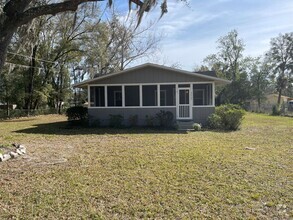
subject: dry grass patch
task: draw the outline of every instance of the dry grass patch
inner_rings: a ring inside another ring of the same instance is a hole
[[[149,218],[180,219],[202,218],[289,219],[293,217],[292,207],[293,189],[292,144],[293,118],[275,117],[247,113],[242,130],[235,132],[193,132],[183,133],[146,130],[76,129],[65,129],[65,117],[54,115],[0,122],[0,143],[7,144],[14,142],[25,144],[28,152],[26,156],[0,164],[1,173],[0,184],[0,218],[41,219],[89,219],[126,219]],[[246,146],[256,150],[245,150]]]

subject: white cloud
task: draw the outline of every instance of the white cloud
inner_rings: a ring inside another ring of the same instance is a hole
[[[153,31],[162,32],[165,37],[162,43],[162,50],[158,53],[156,61],[168,65],[175,63],[181,63],[183,69],[191,70],[197,64],[199,65],[204,58],[208,55],[216,52],[216,40],[233,29],[239,30],[239,36],[243,39],[246,46],[245,54],[255,56],[261,55],[269,49],[271,37],[277,37],[279,33],[285,33],[293,30],[293,0],[276,1],[268,0],[249,0],[243,1],[221,0],[190,1],[190,8],[176,0],[168,0],[168,12],[162,19],[157,22],[156,27]],[[160,7],[158,6],[155,10],[149,13],[145,18],[143,22],[160,18]]]

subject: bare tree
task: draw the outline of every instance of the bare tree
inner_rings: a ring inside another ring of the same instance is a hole
[[[34,19],[41,16],[48,15],[55,15],[58,13],[68,11],[77,11],[79,5],[90,2],[94,2],[94,3],[103,1],[105,0],[67,0],[54,3],[49,3],[44,0],[8,0],[10,1],[1,0],[0,3],[0,71],[1,71],[5,62],[8,45],[9,45],[14,34],[19,27],[30,22]],[[133,3],[139,7],[138,16],[138,25],[143,17],[144,12],[148,11],[155,6],[158,1],[156,0],[147,0],[143,1],[137,0],[128,0],[130,10]],[[162,15],[167,12],[167,0],[164,0],[161,5]],[[112,5],[112,0],[108,0],[109,7]]]
[[[88,37],[87,42],[85,45],[85,58],[86,62],[84,63],[88,68],[90,77],[93,77],[97,74],[107,74],[111,72],[124,69],[131,63],[139,59],[153,56],[157,50],[162,35],[154,33],[151,29],[154,23],[150,23],[144,26],[136,27],[137,24],[135,19],[129,18],[125,21],[118,18],[117,13],[113,13],[111,19],[107,22],[97,24],[92,32]]]

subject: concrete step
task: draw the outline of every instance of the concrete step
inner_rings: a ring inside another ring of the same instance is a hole
[[[193,128],[194,121],[177,121],[178,126],[178,130],[192,130]]]

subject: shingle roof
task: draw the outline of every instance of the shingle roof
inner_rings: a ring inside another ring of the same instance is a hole
[[[126,73],[130,71],[137,70],[149,66],[162,69],[168,70],[175,71],[179,73],[196,76],[199,76],[203,78],[216,81],[222,83],[226,84],[231,82],[229,80],[223,79],[217,77],[215,72],[214,71],[194,72],[187,71],[173,68],[151,63],[147,63],[140,65],[123,70],[118,72],[105,75],[101,75],[93,79],[86,80],[84,81],[73,85],[73,87],[82,87],[88,84],[89,83],[98,81],[102,79],[109,78],[117,75]]]
[[[201,74],[204,75],[213,77],[217,77],[217,75],[215,71],[196,71],[195,73]]]

